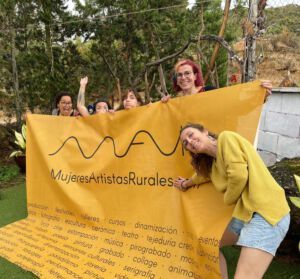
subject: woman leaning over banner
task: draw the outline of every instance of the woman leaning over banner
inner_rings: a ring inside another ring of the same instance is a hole
[[[211,86],[205,86],[202,73],[200,66],[191,60],[187,59],[183,59],[176,63],[174,67],[173,87],[174,91],[178,93],[180,97],[181,96],[192,95],[192,94],[201,93],[211,90],[216,89],[215,87]],[[272,83],[268,80],[264,80],[261,84],[267,91],[266,97],[271,94],[272,87]],[[172,97],[170,95],[166,95],[160,100],[165,103]]]
[[[183,191],[187,190],[194,185],[204,183],[211,180],[216,189],[224,194],[224,203],[228,205],[235,205],[231,221],[224,233],[220,243],[220,247],[237,244],[242,247],[234,278],[262,278],[273,258],[288,229],[290,220],[289,209],[284,190],[276,182],[251,144],[239,134],[228,131],[221,132],[218,136],[210,132],[200,124],[187,124],[181,131],[180,139],[184,148],[189,151],[192,158],[191,163],[196,172],[192,178],[186,179],[180,177],[174,181],[174,186]],[[228,278],[225,258],[220,251],[220,267],[223,278]]]
[[[77,108],[81,116],[89,116],[90,114],[86,106],[85,105],[85,94],[86,86],[88,82],[88,78],[87,76],[83,78],[81,78],[80,83],[80,87],[77,99]],[[108,101],[104,100],[98,100],[93,104],[92,109],[92,114],[96,114],[101,113],[99,114],[110,112],[112,112],[112,109]]]
[[[64,92],[57,94],[55,101],[56,108],[52,113],[53,115],[64,116],[77,116],[78,114],[78,112],[77,111],[73,109],[73,98],[71,94]]]
[[[140,106],[144,105],[143,101],[140,95],[132,89],[127,89],[122,96],[122,101],[120,107],[119,106],[118,110],[123,110],[123,109],[127,110]]]

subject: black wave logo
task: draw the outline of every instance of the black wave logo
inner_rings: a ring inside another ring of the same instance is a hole
[[[82,148],[79,141],[75,136],[71,136],[66,139],[62,144],[55,152],[48,154],[49,156],[53,156],[58,154],[69,141],[75,141],[82,156],[86,159],[91,159],[95,155],[102,145],[106,140],[111,140],[111,141],[113,145],[114,156],[118,158],[122,158],[126,156],[130,150],[132,146],[137,145],[141,145],[145,143],[143,142],[135,142],[135,140],[138,135],[143,133],[149,136],[149,137],[152,141],[160,153],[164,156],[170,156],[175,153],[180,141],[180,132],[174,147],[170,152],[163,151],[159,145],[157,143],[151,133],[145,130],[139,130],[133,137],[126,150],[123,154],[119,154],[116,152],[116,148],[115,141],[111,136],[107,136],[103,138],[103,139],[96,148],[90,155],[85,154],[85,153]],[[184,150],[182,147],[182,155],[184,155]]]

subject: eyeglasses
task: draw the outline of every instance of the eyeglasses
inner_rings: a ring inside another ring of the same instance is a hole
[[[101,107],[96,107],[96,111],[103,111],[108,112],[108,107],[106,107],[102,106],[104,107],[99,106]]]
[[[193,72],[191,71],[186,71],[182,73],[176,73],[176,78],[190,77]]]
[[[72,103],[70,102],[66,102],[63,101],[59,103],[62,104],[64,106],[72,106]]]

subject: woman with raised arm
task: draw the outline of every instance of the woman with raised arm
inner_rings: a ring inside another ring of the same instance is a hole
[[[143,101],[140,95],[132,89],[127,89],[123,95],[122,94],[121,104],[118,110],[122,110],[124,109],[126,110],[134,108],[140,106],[144,105]]]
[[[77,100],[77,108],[81,116],[89,116],[90,114],[86,106],[85,105],[85,94],[86,86],[88,82],[88,78],[87,76],[83,78],[81,78],[80,83],[80,87]],[[104,100],[97,100],[93,105],[92,111],[93,109],[93,114],[104,113],[106,113],[112,110],[112,109],[108,101]]]
[[[210,180],[216,189],[224,194],[224,203],[228,205],[235,205],[231,221],[224,233],[220,243],[220,247],[231,245],[241,245],[241,251],[237,265],[234,278],[242,278],[253,279],[262,278],[275,255],[277,249],[288,231],[290,220],[289,208],[283,188],[278,185],[269,172],[262,160],[253,147],[251,143],[238,134],[230,131],[223,131],[218,136],[210,132],[200,124],[187,124],[181,131],[180,139],[184,148],[189,151],[192,158],[191,163],[196,173],[191,179],[185,179],[180,177],[174,181],[174,186],[183,191],[187,190],[194,185],[204,183]],[[226,260],[220,251],[220,266],[222,278],[228,278]]]
[[[191,60],[187,59],[183,59],[176,63],[174,67],[174,71],[173,86],[174,91],[178,93],[179,96],[183,96],[190,95],[216,89],[215,87],[211,86],[205,86],[202,73],[200,66]],[[261,82],[261,86],[267,89],[266,97],[271,94],[272,84],[270,80],[265,80]],[[172,97],[170,95],[166,95],[160,100],[165,103]]]

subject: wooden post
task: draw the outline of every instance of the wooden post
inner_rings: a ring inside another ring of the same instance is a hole
[[[213,76],[209,72],[213,70],[215,66],[215,62],[217,58],[218,53],[220,46],[221,45],[217,42],[214,48],[213,53],[211,57],[209,65],[207,69],[207,72],[204,78],[204,80],[205,84],[208,80],[209,76]],[[223,38],[229,15],[230,6],[231,0],[226,0],[223,14],[223,18],[221,28],[220,28],[218,36],[222,38]]]
[[[245,53],[244,62],[245,68],[243,81],[245,82],[254,80],[256,77],[256,43],[257,27],[258,5],[258,0],[249,0],[249,7],[248,22],[245,26]]]

